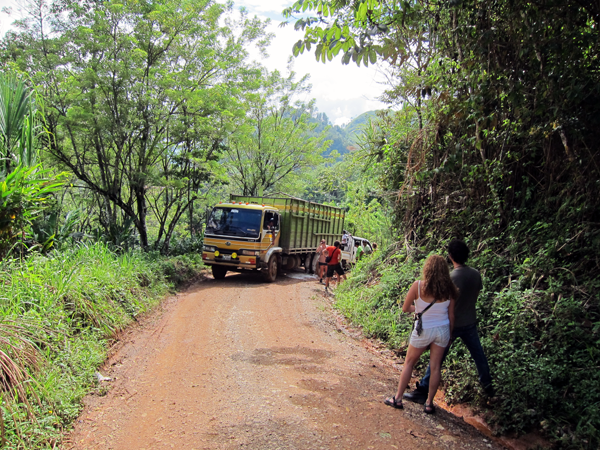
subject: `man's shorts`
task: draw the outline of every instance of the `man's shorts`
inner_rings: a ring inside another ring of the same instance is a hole
[[[344,271],[340,263],[333,265],[328,265],[327,272],[327,277],[329,278],[333,276],[335,271],[336,272],[340,275],[344,275]]]
[[[445,326],[423,329],[420,336],[419,336],[414,328],[410,338],[410,345],[419,349],[428,347],[432,343],[444,348],[447,347],[450,339],[450,329],[449,325],[445,325]]]

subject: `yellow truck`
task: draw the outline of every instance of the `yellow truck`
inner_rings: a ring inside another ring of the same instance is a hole
[[[315,252],[322,238],[326,239],[328,246],[341,239],[345,215],[343,209],[294,198],[254,197],[231,195],[229,202],[216,205],[212,210],[205,231],[202,257],[205,264],[210,265],[215,279],[223,279],[229,271],[252,271],[261,273],[268,282],[274,282],[279,270],[289,270],[303,266],[309,274],[315,271],[318,258]]]

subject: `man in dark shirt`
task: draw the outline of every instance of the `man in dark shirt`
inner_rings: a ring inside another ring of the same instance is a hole
[[[460,338],[468,349],[477,367],[480,382],[486,394],[491,397],[495,395],[487,359],[481,345],[477,330],[477,323],[475,306],[479,292],[483,289],[480,273],[476,270],[466,265],[469,254],[469,249],[463,241],[453,239],[448,246],[449,257],[454,267],[450,277],[459,290],[458,300],[456,300],[454,313],[455,319],[451,340],[444,354],[442,364],[446,357],[452,344],[456,338]],[[419,403],[425,403],[429,389],[430,367],[428,367],[424,377],[417,383],[415,391],[404,394],[403,398]]]

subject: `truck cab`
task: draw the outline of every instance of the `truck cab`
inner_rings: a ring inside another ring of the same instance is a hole
[[[221,203],[213,208],[204,233],[204,243],[202,257],[204,263],[212,266],[213,276],[217,279],[224,278],[228,270],[261,270],[266,268],[270,254],[269,250],[277,249],[280,237],[281,215],[278,209],[270,206],[240,202],[231,203]]]

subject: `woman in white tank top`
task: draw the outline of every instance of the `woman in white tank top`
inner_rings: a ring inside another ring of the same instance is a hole
[[[428,397],[425,406],[425,413],[431,414],[435,412],[433,400],[438,388],[441,376],[441,364],[444,352],[449,343],[454,321],[454,304],[459,292],[451,279],[448,265],[443,257],[438,255],[431,255],[425,262],[422,273],[422,280],[415,281],[409,291],[402,307],[403,312],[421,314],[421,326],[417,327],[417,321],[415,321],[415,328],[412,333],[396,395],[385,399],[384,403],[395,408],[402,409],[402,396],[408,385],[415,365],[424,351],[430,347],[430,360],[431,374]]]

